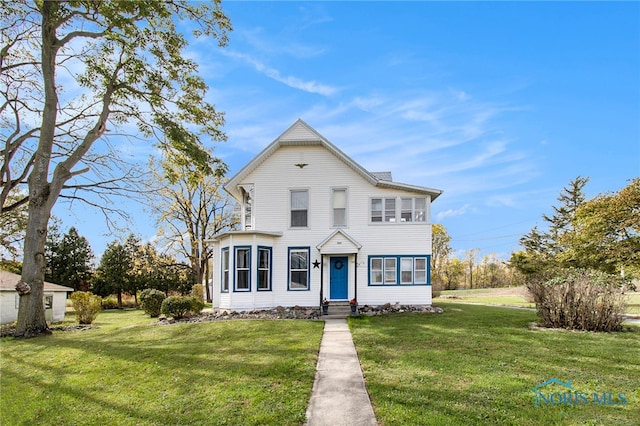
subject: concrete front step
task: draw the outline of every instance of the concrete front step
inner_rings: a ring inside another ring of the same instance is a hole
[[[333,303],[329,305],[328,311],[328,315],[322,315],[322,319],[341,319],[346,318],[352,314],[350,305],[346,302],[336,302],[338,303]]]

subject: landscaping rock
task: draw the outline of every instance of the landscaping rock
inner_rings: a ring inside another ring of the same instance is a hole
[[[220,321],[239,319],[270,319],[274,320],[283,319],[292,319],[315,320],[322,319],[320,308],[296,306],[292,308],[287,308],[279,306],[272,309],[243,311],[230,311],[225,310],[210,312],[204,312],[199,315],[195,315],[190,318],[184,318],[177,321],[173,319],[159,319],[157,325],[164,325],[174,323],[190,323]],[[442,309],[437,307],[427,306],[399,305],[387,304],[376,306],[370,306],[366,305],[358,307],[358,313],[368,316],[375,316],[394,313],[408,312],[425,313],[443,313]]]

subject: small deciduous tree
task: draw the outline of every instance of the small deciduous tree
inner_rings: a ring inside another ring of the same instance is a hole
[[[450,244],[451,238],[448,234],[446,228],[441,224],[432,224],[432,246],[431,269],[431,280],[435,288],[440,290],[445,288],[446,273],[445,269],[452,251]]]

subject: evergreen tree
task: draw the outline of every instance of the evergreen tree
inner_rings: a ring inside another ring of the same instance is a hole
[[[88,241],[85,237],[80,236],[75,228],[71,227],[65,236],[60,237],[55,228],[51,229],[46,246],[47,260],[47,272],[44,278],[51,282],[70,287],[77,291],[88,291],[93,264],[94,256]]]
[[[96,270],[93,286],[93,292],[99,296],[106,297],[112,294],[117,294],[118,306],[122,308],[122,293],[128,291],[130,284],[131,274],[134,268],[133,260],[130,256],[124,244],[115,241],[108,245],[104,253]]]
[[[552,207],[554,214],[550,216],[544,214],[543,219],[548,225],[548,231],[542,231],[536,226],[527,234],[520,239],[520,244],[525,248],[524,252],[514,253],[511,258],[512,265],[524,273],[532,273],[539,272],[554,266],[578,266],[572,250],[574,245],[575,233],[574,219],[578,208],[585,203],[586,198],[583,189],[589,179],[578,176],[565,187],[557,198],[560,204]]]

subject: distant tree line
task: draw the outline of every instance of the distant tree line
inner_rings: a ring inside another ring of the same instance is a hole
[[[122,307],[122,294],[128,294],[134,297],[136,305],[138,291],[145,289],[154,289],[164,292],[167,296],[171,293],[188,294],[195,283],[190,266],[172,256],[159,253],[151,243],[142,244],[139,238],[132,234],[123,242],[116,240],[109,243],[96,268],[94,265],[94,255],[86,238],[78,234],[77,230],[72,226],[64,236],[59,233],[58,226],[54,223],[48,233],[45,255],[47,260],[46,281],[70,287],[77,291],[89,291],[102,297],[117,295],[118,306]]]
[[[479,259],[478,255],[479,249],[475,248],[465,251],[461,259],[453,256],[453,251],[450,245],[451,238],[448,234],[446,228],[440,224],[434,224],[432,228],[432,266],[431,280],[435,291],[470,288],[492,288],[516,286],[522,284],[522,276],[507,262],[501,260],[494,254],[488,254]]]

